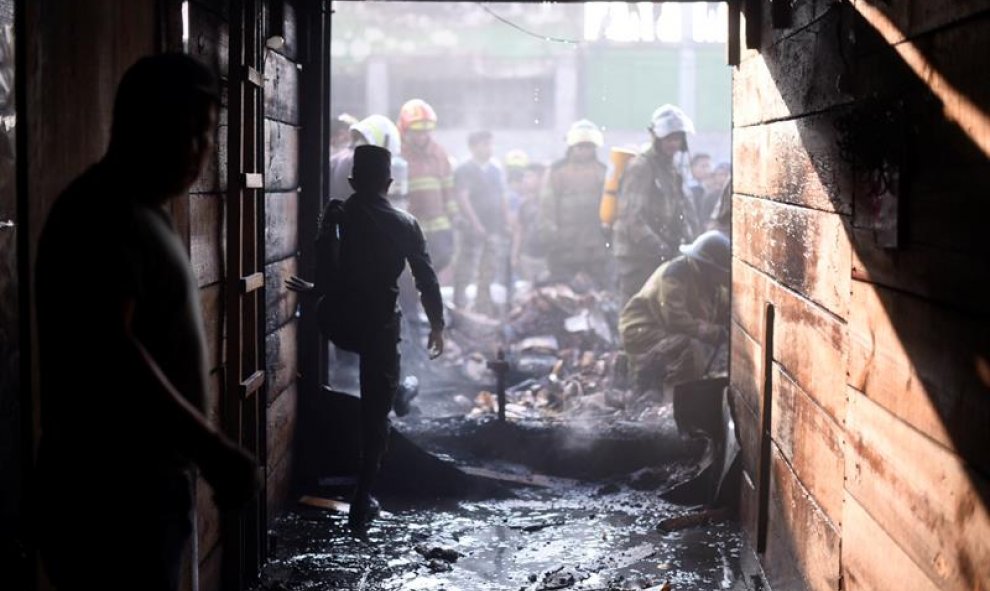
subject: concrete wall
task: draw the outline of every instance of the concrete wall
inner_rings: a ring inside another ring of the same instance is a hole
[[[744,450],[743,522],[754,537],[760,526],[759,478],[769,478],[768,541],[762,559],[774,588],[975,590],[990,586],[990,323],[984,294],[990,285],[989,244],[983,235],[990,196],[990,82],[984,69],[990,50],[990,1],[795,1],[792,27],[775,31],[765,24],[759,51],[745,51],[734,75],[734,166],[732,388]],[[770,462],[759,465],[764,372],[770,373]],[[776,306],[771,366],[763,367],[764,304]]]

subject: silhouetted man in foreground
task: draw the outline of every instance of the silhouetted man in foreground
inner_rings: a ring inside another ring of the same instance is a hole
[[[363,145],[356,148],[350,182],[355,192],[346,202],[331,201],[323,214],[318,241],[318,272],[315,286],[293,276],[287,283],[290,289],[322,295],[319,314],[322,332],[338,346],[360,354],[361,429],[362,459],[358,485],[350,507],[349,524],[356,533],[363,533],[379,509],[377,503],[370,495],[386,449],[390,426],[388,416],[396,395],[400,371],[399,339],[401,322],[397,304],[399,276],[408,262],[431,327],[428,343],[431,357],[435,358],[443,352],[443,306],[437,277],[432,267],[423,233],[414,217],[393,207],[385,197],[391,183],[391,152],[377,146]]]
[[[55,203],[44,228],[37,261],[37,295],[42,397],[42,437],[39,450],[37,511],[39,544],[48,574],[59,590],[122,589],[175,590],[178,585],[180,556],[191,532],[192,462],[198,465],[214,490],[220,509],[237,508],[256,491],[255,462],[209,424],[204,414],[207,390],[206,353],[198,290],[185,249],[165,208],[168,201],[185,193],[199,175],[212,149],[219,104],[219,91],[215,77],[198,62],[176,53],[143,58],[127,71],[120,85],[114,108],[110,146],[104,158],[75,180]]]

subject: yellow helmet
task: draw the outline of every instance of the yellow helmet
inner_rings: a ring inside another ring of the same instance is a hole
[[[404,133],[408,130],[432,130],[436,128],[437,122],[437,116],[435,111],[428,103],[421,99],[411,99],[401,106],[398,121],[398,125],[400,132]]]
[[[586,119],[582,119],[572,124],[566,135],[566,144],[570,147],[583,143],[591,143],[598,147],[604,146],[604,136],[600,129],[592,122]]]
[[[504,159],[504,164],[506,168],[524,168],[528,166],[530,162],[528,155],[522,149],[513,149],[506,153]]]

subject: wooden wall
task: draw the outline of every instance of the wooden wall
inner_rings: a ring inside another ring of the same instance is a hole
[[[990,0],[872,1],[797,0],[790,28],[776,30],[764,25],[760,51],[746,51],[734,75],[734,167],[732,384],[749,483],[758,480],[764,304],[771,301],[777,309],[773,340],[769,534],[763,561],[773,588],[978,590],[990,588],[990,319],[985,293],[990,286],[990,246],[984,229],[990,214],[990,81],[985,70],[990,49]],[[899,173],[898,216],[881,216],[867,174],[879,153]],[[747,530],[757,532],[757,490],[744,481],[742,516]],[[899,243],[892,249],[877,223],[894,219],[899,230]],[[851,150],[842,142],[856,138]]]
[[[296,11],[293,2],[284,2],[284,22],[285,46],[278,50],[268,50],[264,61],[265,95],[265,199],[266,363],[268,407],[268,429],[267,488],[270,519],[275,516],[282,502],[286,500],[291,485],[292,447],[297,412],[296,294],[285,289],[284,280],[297,272],[299,190],[300,66]]]
[[[215,150],[204,172],[186,197],[173,204],[173,212],[178,230],[186,238],[192,265],[199,285],[207,339],[210,371],[209,379],[208,416],[214,424],[222,424],[222,409],[225,381],[224,279],[225,275],[225,202],[227,187],[228,119],[227,96],[225,91],[219,121]],[[221,0],[194,0],[189,3],[189,27],[186,51],[213,69],[226,82],[229,71],[229,5]],[[222,552],[220,516],[212,499],[212,491],[201,476],[196,485],[196,509],[197,533],[196,556],[185,562],[187,570],[193,564],[199,563],[199,587],[204,590],[219,589]],[[182,580],[186,588],[192,588],[192,577],[186,576]],[[172,14],[178,7],[178,3],[172,3],[169,9]]]
[[[122,73],[139,58],[163,49],[182,50],[180,0],[26,2],[26,42],[27,116],[21,124],[27,135],[29,210],[21,213],[24,229],[31,234],[32,257],[47,210],[61,190],[75,177],[102,156],[108,143],[113,99]],[[268,52],[265,61],[266,202],[266,339],[268,366],[267,467],[268,516],[274,518],[288,491],[295,412],[295,300],[282,286],[282,278],[294,272],[296,245],[299,111],[296,20],[292,2],[286,2],[283,30],[288,43],[281,50]],[[225,198],[228,175],[227,108],[223,105],[214,156],[189,195],[170,204],[177,230],[186,242],[199,286],[208,342],[210,377],[208,414],[219,425],[224,386],[225,335],[224,322]],[[226,78],[229,64],[230,6],[227,0],[190,0],[189,5],[189,39],[184,48]],[[183,588],[191,588],[194,579],[191,565],[198,563],[199,589],[219,589],[222,551],[219,519],[208,485],[201,479],[197,484],[197,556],[186,561]]]
[[[266,148],[265,189],[266,316],[265,337],[267,392],[267,428],[266,489],[269,519],[276,517],[291,483],[291,452],[295,422],[296,400],[295,295],[285,289],[282,280],[295,272],[298,172],[299,109],[296,24],[292,2],[284,9],[286,45],[278,50],[266,50],[264,62],[265,94],[264,123]],[[224,318],[225,202],[228,181],[227,110],[225,105],[221,113],[216,152],[203,176],[174,212],[188,238],[191,258],[200,286],[210,350],[211,384],[210,417],[219,424],[225,376],[224,357]],[[212,67],[226,80],[228,74],[230,33],[229,3],[225,0],[192,0],[189,5],[189,37],[186,51]],[[203,591],[219,588],[222,553],[220,521],[207,484],[201,478],[197,488],[198,559],[200,563],[199,584]]]

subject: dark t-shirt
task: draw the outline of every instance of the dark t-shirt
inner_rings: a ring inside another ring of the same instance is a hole
[[[501,170],[491,162],[480,164],[474,160],[469,160],[458,167],[455,172],[455,188],[459,191],[467,190],[468,198],[481,224],[490,232],[503,233],[506,228],[505,212],[502,202],[504,195],[505,187]]]
[[[183,488],[189,463],[166,445],[161,422],[156,420],[146,384],[131,364],[118,329],[123,301],[134,301],[133,333],[178,391],[197,408],[204,410],[206,393],[206,351],[198,288],[184,247],[165,209],[136,200],[142,189],[133,181],[125,183],[100,163],[83,174],[58,198],[49,216],[40,241],[37,268],[37,299],[42,397],[42,463],[45,470],[58,472],[58,478],[72,478],[74,470],[84,470],[90,492],[104,491],[106,503],[123,501],[105,492],[124,482],[131,492],[115,491],[143,499],[146,509],[181,510],[190,502]]]

